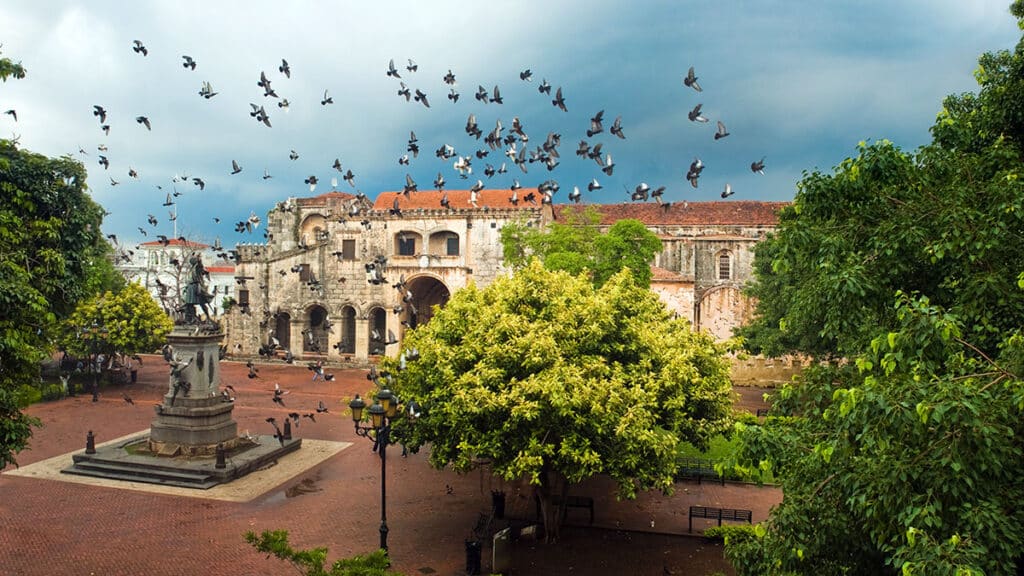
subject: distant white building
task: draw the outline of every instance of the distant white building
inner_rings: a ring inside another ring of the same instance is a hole
[[[184,288],[184,274],[181,267],[190,252],[198,252],[209,275],[208,289],[213,295],[211,311],[216,316],[222,316],[224,299],[228,297],[235,298],[235,269],[232,264],[217,260],[216,252],[217,248],[202,243],[176,239],[169,239],[165,241],[152,241],[139,244],[134,251],[127,254],[127,258],[122,258],[116,267],[128,281],[137,283],[145,287],[159,304],[170,314],[178,304]]]

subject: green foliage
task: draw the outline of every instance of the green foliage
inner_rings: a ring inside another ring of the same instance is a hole
[[[565,271],[576,276],[587,271],[598,288],[623,268],[629,268],[638,284],[648,286],[651,278],[650,261],[662,248],[660,240],[639,221],[630,219],[618,221],[602,234],[598,228],[601,215],[592,205],[582,211],[566,208],[561,215],[562,222],[552,222],[542,229],[522,223],[512,223],[502,228],[501,235],[505,263],[515,269],[524,267],[533,257],[539,258],[547,269]]]
[[[674,320],[654,294],[637,284],[628,272],[619,272],[597,290],[586,278],[546,269],[536,260],[510,277],[500,278],[483,290],[471,286],[457,292],[429,323],[405,335],[404,349],[417,349],[421,356],[399,373],[393,359],[383,366],[398,376],[393,385],[400,398],[414,399],[423,406],[423,414],[414,425],[400,431],[411,450],[430,442],[432,465],[466,472],[485,459],[497,475],[509,480],[524,478],[536,486],[543,497],[596,474],[606,474],[618,482],[620,496],[630,498],[643,489],[671,490],[676,466],[676,448],[682,440],[704,447],[710,438],[728,429],[730,400],[728,369],[721,347],[705,334],[693,332],[684,320]]]
[[[766,423],[737,425],[743,445],[737,457],[738,466],[774,470],[786,495],[756,537],[726,548],[739,574],[961,574],[1014,574],[1024,545],[1024,511],[1018,505],[1024,495],[1024,334],[1024,287],[1021,282],[1024,253],[1024,189],[1021,182],[1024,131],[1024,39],[1014,51],[983,55],[978,64],[979,94],[948,97],[932,129],[933,143],[910,155],[885,142],[860,146],[858,157],[844,161],[832,175],[808,174],[801,183],[795,203],[783,213],[776,236],[756,248],[754,296],[759,299],[757,324],[743,334],[752,347],[770,353],[796,351],[835,360],[806,370],[801,381],[780,390]],[[1024,19],[1024,2],[1014,3],[1013,15]]]
[[[23,414],[20,410],[26,406],[25,397],[8,388],[0,387],[0,470],[11,464],[17,466],[16,454],[25,448],[31,435],[32,427],[42,426],[40,419]]]
[[[85,192],[85,170],[81,164],[67,157],[54,159],[20,150],[10,141],[0,140],[0,388],[9,391],[21,383],[39,381],[40,364],[50,353],[59,321],[66,317],[81,300],[96,293],[111,276],[110,247],[101,234],[102,210]],[[0,466],[12,461],[12,452],[25,445],[15,434],[30,431],[11,402],[4,402],[0,414],[5,424],[4,436],[0,440]]]
[[[358,555],[351,558],[337,560],[328,571],[324,566],[327,555],[327,549],[322,547],[308,550],[294,550],[288,542],[288,532],[283,530],[270,531],[266,530],[259,535],[251,531],[245,534],[246,541],[259,551],[289,562],[301,573],[307,576],[400,576],[400,574],[389,569],[390,563],[386,551],[381,549],[366,555]]]
[[[20,62],[16,63],[7,58],[0,58],[0,81],[6,82],[7,78],[12,76],[16,79],[21,79],[25,78],[27,72]]]
[[[92,344],[90,337],[81,335],[81,329],[90,327],[94,323],[107,330],[107,336],[102,339],[99,350],[108,353],[116,352],[122,354],[147,353],[159,348],[173,327],[173,322],[143,287],[136,283],[128,283],[118,293],[108,292],[81,303],[65,321],[61,344],[71,355],[84,355],[90,353]]]

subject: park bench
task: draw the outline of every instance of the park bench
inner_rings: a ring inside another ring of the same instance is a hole
[[[494,517],[493,511],[488,511],[479,513],[477,522],[472,531],[474,540],[482,543],[488,541],[491,537],[491,527]]]
[[[723,486],[725,481],[724,476],[720,475],[715,471],[714,466],[715,462],[710,459],[691,457],[682,457],[679,462],[679,467],[676,474],[676,479],[687,478],[696,478],[699,485],[702,481],[702,477],[717,478]]]
[[[592,497],[580,496],[569,496],[564,499],[565,505],[563,509],[563,521],[567,513],[569,508],[576,508],[587,509],[589,512],[589,522],[593,524],[594,516],[594,501]],[[541,518],[540,503],[540,499],[535,500],[537,519]],[[555,496],[552,500],[552,505],[557,506],[562,504],[563,498]]]
[[[692,532],[692,524],[693,518],[700,518],[717,520],[718,526],[721,526],[723,520],[752,523],[752,511],[740,509],[719,508],[699,506],[689,506],[688,532]]]

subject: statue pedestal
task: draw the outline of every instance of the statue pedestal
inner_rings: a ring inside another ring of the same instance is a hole
[[[231,449],[238,443],[237,424],[232,418],[233,404],[222,400],[219,388],[219,352],[223,334],[219,330],[215,333],[202,332],[194,326],[177,326],[166,339],[178,361],[189,363],[179,370],[172,369],[168,390],[161,404],[156,407],[156,416],[151,425],[149,447],[152,452],[166,456],[203,456],[215,454],[218,443],[227,449]]]

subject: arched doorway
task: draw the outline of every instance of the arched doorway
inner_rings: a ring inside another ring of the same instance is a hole
[[[378,307],[370,310],[369,315],[369,323],[368,327],[369,331],[369,347],[368,351],[369,355],[384,355],[386,350],[387,328],[387,315],[384,309]]]
[[[291,319],[289,314],[285,312],[280,312],[275,315],[273,336],[277,339],[278,345],[285,350],[290,350],[290,328]]]
[[[341,312],[341,338],[338,347],[339,353],[344,354],[355,354],[356,314],[353,306],[344,306]]]
[[[413,328],[417,325],[427,323],[433,315],[433,306],[444,306],[450,297],[450,290],[439,280],[430,276],[420,276],[407,281],[407,290],[412,293],[411,302],[417,313],[414,317],[406,311],[403,315],[403,325],[409,328]]]
[[[303,330],[303,352],[325,353],[328,345],[327,341],[328,337],[327,322],[327,311],[323,306],[315,305],[308,309],[308,321],[306,326]]]

